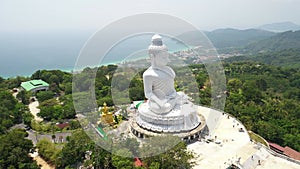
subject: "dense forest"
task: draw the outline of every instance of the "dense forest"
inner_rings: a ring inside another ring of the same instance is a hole
[[[220,54],[228,54],[232,55],[241,54],[246,56],[267,53],[271,53],[275,54],[281,51],[287,51],[291,49],[300,49],[300,30],[296,31],[289,31],[277,33],[256,29],[237,30],[235,29],[219,29],[211,32],[205,32],[206,35],[211,41],[214,46]],[[186,36],[190,37],[189,40],[193,41],[194,32],[188,32]],[[281,60],[285,58],[284,57],[279,59]]]
[[[254,42],[250,44],[247,45],[243,48],[244,52],[251,53],[270,52],[274,52],[294,48],[299,48],[300,46],[300,40],[299,42],[300,36],[300,30],[296,31],[289,31],[281,33],[276,34],[276,35],[266,39],[264,39],[260,41]]]
[[[225,63],[225,71],[227,79],[227,88],[229,92],[226,102],[225,111],[235,116],[242,121],[248,130],[251,130],[261,135],[267,140],[283,145],[287,145],[299,151],[300,147],[299,141],[300,137],[300,119],[299,121],[300,113],[300,69],[286,68],[272,66],[251,62],[237,62],[235,63]]]
[[[231,48],[235,47],[235,48],[239,47],[243,47],[252,43],[269,38],[276,35],[276,33],[258,29],[252,29],[240,30],[228,28],[226,29],[219,29],[209,32],[205,32],[206,36],[210,39],[215,47],[219,49],[222,48]]]
[[[11,129],[11,127],[22,122],[39,132],[52,133],[59,130],[53,124],[72,119],[68,130],[73,133],[68,139],[67,143],[59,144],[46,140],[40,140],[36,146],[40,150],[40,154],[44,159],[60,168],[71,168],[80,165],[88,166],[92,164],[100,168],[134,168],[132,159],[114,155],[97,146],[82,130],[75,118],[76,112],[84,111],[86,105],[101,107],[105,101],[108,106],[113,106],[114,102],[111,96],[112,82],[113,77],[118,77],[115,84],[117,89],[124,90],[124,85],[129,84],[129,99],[122,102],[145,99],[143,93],[142,70],[130,81],[122,80],[122,74],[116,74],[117,65],[109,65],[96,68],[85,68],[82,72],[75,75],[57,70],[40,70],[33,73],[31,77],[19,77],[6,79],[0,78],[0,135],[0,145],[1,151],[0,162],[1,168],[37,168],[36,163],[26,154],[22,158],[13,153],[22,153],[27,154],[35,148],[30,141],[25,139],[26,133],[22,130]],[[300,69],[295,66],[278,66],[266,64],[259,62],[247,61],[233,62],[223,62],[227,83],[225,112],[229,113],[241,120],[248,130],[256,132],[267,140],[277,143],[283,146],[287,145],[300,151]],[[142,159],[148,168],[168,168],[169,166],[191,168],[192,164],[188,161],[194,156],[186,151],[186,143],[180,143],[166,153]],[[196,80],[200,99],[194,101],[198,105],[210,106],[211,98],[210,80],[204,65],[199,64],[188,66]],[[21,82],[31,79],[42,79],[50,84],[49,91],[35,94],[23,91],[19,92],[15,99],[12,95],[12,89],[20,86]],[[27,107],[31,100],[32,95],[36,97],[40,103],[38,116],[44,118],[44,122],[35,122]],[[86,97],[92,83],[94,85],[96,102],[92,103],[82,103],[77,106],[75,111],[73,103],[78,99]],[[176,90],[185,90],[186,79],[176,79]],[[12,143],[7,140],[17,140],[16,146],[21,147],[10,153],[8,148]],[[72,78],[76,78],[78,83],[72,84]],[[300,51],[296,50],[290,54],[294,56]],[[86,158],[87,152],[91,152],[88,158]],[[72,91],[76,91],[76,94],[72,96]],[[174,160],[174,156],[181,157]]]
[[[205,31],[203,32],[212,43],[213,44],[215,48],[220,49],[231,48],[241,48],[246,46],[252,43],[262,40],[267,39],[276,35],[276,33],[259,29],[247,29],[243,30],[228,28],[224,29],[218,29],[211,31]],[[197,35],[200,32],[196,31],[189,31],[191,32],[186,32],[178,37],[179,39],[183,37],[187,38],[189,42],[193,42],[197,41]]]
[[[34,148],[32,143],[31,140],[25,139],[27,135],[26,131],[22,130],[17,130],[17,129],[9,132],[0,136],[0,152],[1,150],[0,159],[0,168],[6,169],[38,169],[39,167],[35,161],[29,156],[29,154]]]
[[[300,56],[299,58],[300,52],[300,48],[296,48],[294,49],[287,49],[275,52],[267,52],[255,54],[246,54],[241,56],[231,57],[226,59],[227,62],[248,61],[254,61],[264,63],[270,65],[279,66],[289,68],[299,68],[300,66]]]

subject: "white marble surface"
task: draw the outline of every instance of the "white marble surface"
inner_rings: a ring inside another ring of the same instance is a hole
[[[151,61],[151,66],[145,71],[143,75],[144,91],[145,95],[148,100],[147,102],[140,105],[138,109],[138,114],[136,118],[136,122],[142,127],[148,129],[152,131],[175,132],[188,131],[193,129],[197,127],[200,123],[199,117],[197,115],[197,107],[193,105],[193,103],[189,101],[187,96],[182,92],[176,92],[174,85],[174,78],[176,77],[175,73],[171,67],[167,66],[168,62],[170,62],[169,55],[167,51],[167,47],[163,43],[161,36],[155,34],[152,38],[152,44],[149,46],[148,51]]]

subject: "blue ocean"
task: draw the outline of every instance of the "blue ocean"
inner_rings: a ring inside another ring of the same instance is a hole
[[[55,69],[66,71],[72,71],[80,52],[84,45],[93,34],[91,31],[69,31],[67,32],[30,32],[23,33],[19,32],[17,33],[6,33],[0,32],[0,77],[6,78],[20,76],[29,76],[38,70],[46,69],[50,70]],[[104,62],[109,63],[116,63],[122,61],[120,58],[130,55],[132,51],[146,50],[151,42],[151,34],[144,35],[141,35],[123,40],[111,49],[104,58],[106,58]],[[168,47],[170,51],[177,51],[187,47],[173,39],[167,37],[164,38],[164,42]]]

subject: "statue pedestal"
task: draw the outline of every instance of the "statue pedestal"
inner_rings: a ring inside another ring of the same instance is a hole
[[[189,131],[195,128],[200,124],[200,120],[196,113],[197,107],[192,104],[190,101],[187,102],[181,105],[177,105],[169,112],[165,114],[157,114],[153,112],[149,109],[149,107],[148,103],[144,103],[140,105],[138,109],[138,113],[136,117],[136,121],[139,126],[145,129],[156,132],[175,133]]]
[[[161,124],[155,124],[152,122],[147,122],[140,118],[141,116],[139,115],[140,111],[147,107],[148,107],[146,103],[144,103],[145,108],[140,108],[142,105],[139,108],[139,109],[138,113],[136,117],[130,119],[131,132],[135,135],[140,138],[146,138],[151,137],[162,136],[166,134],[171,134],[180,138],[184,141],[189,142],[196,139],[197,139],[204,136],[203,135],[207,134],[208,131],[205,118],[204,117],[199,111],[196,111],[195,115],[199,123],[194,125],[196,126],[195,128],[191,127],[192,125],[190,127],[190,130],[188,130],[189,127],[188,127],[181,123],[185,121],[178,122],[180,121],[173,121],[169,120],[167,123],[166,119],[169,119],[170,115],[169,116],[163,115],[165,116],[157,116],[159,115],[153,113],[152,119],[158,119],[156,120],[160,122],[154,122],[157,123],[163,123],[163,125]],[[196,107],[196,110],[198,110],[198,108],[199,107],[194,105],[193,107]],[[157,120],[161,118],[163,118],[166,120]]]

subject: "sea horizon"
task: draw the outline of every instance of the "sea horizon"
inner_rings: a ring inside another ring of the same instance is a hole
[[[88,39],[89,34],[85,33],[73,35],[75,33],[63,34],[39,34],[25,34],[3,35],[0,39],[0,56],[1,60],[0,65],[0,77],[7,79],[18,77],[29,77],[38,70],[60,70],[66,72],[78,71],[76,65],[77,57],[79,57],[81,50]],[[148,34],[124,40],[112,48],[104,57],[101,62],[92,66],[85,66],[88,67],[97,67],[110,64],[117,64],[122,62],[136,51],[142,50],[146,51],[151,42],[151,34]],[[183,50],[191,48],[179,43],[173,39],[166,37],[164,41],[170,52],[174,52]],[[139,56],[145,58],[146,56]]]

